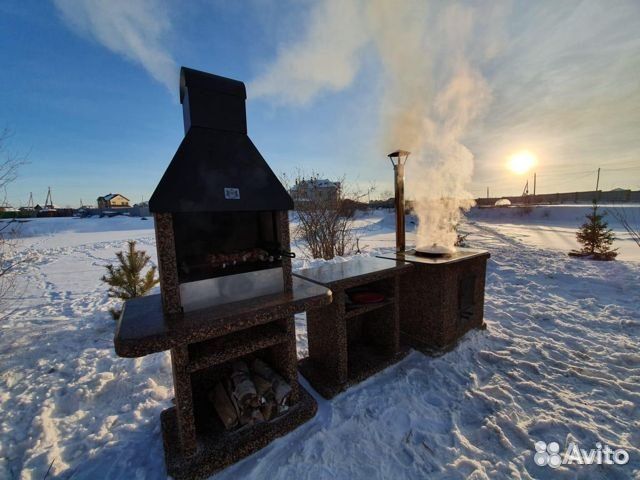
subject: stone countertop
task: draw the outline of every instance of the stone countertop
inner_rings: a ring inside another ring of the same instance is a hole
[[[139,357],[177,347],[183,345],[202,341],[268,322],[313,308],[330,304],[332,300],[332,293],[329,289],[300,278],[293,278],[293,291],[257,297],[237,302],[219,305],[187,313],[182,313],[169,316],[164,314],[160,294],[150,295],[126,301],[118,323],[114,339],[115,352],[122,357]]]
[[[480,250],[461,247],[457,247],[457,251],[450,256],[438,257],[431,257],[419,256],[415,254],[415,250],[409,250],[405,252],[393,252],[386,254],[382,254],[378,255],[379,258],[409,262],[418,264],[437,265],[444,265],[462,261],[477,257],[486,256],[486,258],[490,258],[490,253],[485,250]]]
[[[336,288],[345,289],[403,273],[413,268],[411,264],[400,261],[396,261],[374,257],[357,256],[351,260],[339,263],[327,263],[317,267],[301,270],[294,272],[294,276],[311,281],[330,288]]]

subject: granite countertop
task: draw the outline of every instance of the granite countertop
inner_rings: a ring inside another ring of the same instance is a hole
[[[443,265],[462,261],[477,257],[485,256],[489,259],[490,253],[485,250],[480,250],[461,247],[457,247],[457,251],[449,256],[443,257],[428,257],[416,255],[414,250],[409,250],[405,252],[393,252],[386,254],[381,254],[377,256],[380,258],[401,261],[423,264],[436,265]]]
[[[293,275],[311,281],[330,288],[346,288],[388,277],[405,272],[414,267],[411,264],[400,261],[391,260],[374,257],[356,256],[351,260],[339,263],[327,263],[317,267],[299,270]]]
[[[293,291],[257,297],[237,302],[213,306],[196,311],[169,316],[164,314],[160,294],[146,296],[130,300],[126,302],[117,326],[114,342],[116,353],[123,357],[139,357],[184,345],[198,342],[269,322],[276,319],[313,308],[330,304],[332,300],[332,292],[326,288],[300,278],[293,278]]]

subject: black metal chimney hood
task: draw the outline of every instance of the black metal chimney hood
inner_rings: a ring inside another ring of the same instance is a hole
[[[180,74],[180,99],[183,109],[185,136],[149,201],[150,211],[156,213],[292,210],[294,202],[247,135],[245,101],[247,93],[243,82],[183,67]]]

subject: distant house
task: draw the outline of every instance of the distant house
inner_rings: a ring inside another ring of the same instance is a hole
[[[97,200],[98,208],[102,210],[106,209],[129,208],[129,199],[118,193],[110,193],[106,195],[98,197]]]
[[[131,210],[131,214],[132,216],[136,216],[145,217],[150,216],[149,206],[147,201],[143,201],[143,202],[135,204],[132,208]]]
[[[319,179],[314,178],[307,180],[300,180],[289,190],[294,202],[323,202],[334,203],[338,201],[341,186],[341,182],[334,182],[327,179]]]

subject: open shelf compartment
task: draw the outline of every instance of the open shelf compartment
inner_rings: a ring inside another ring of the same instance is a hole
[[[391,365],[405,356],[408,350],[400,348],[398,309],[398,276],[412,269],[411,265],[398,262],[381,262],[364,256],[341,264],[327,264],[317,269],[302,270],[294,274],[332,289],[334,303],[307,312],[307,327],[309,346],[309,357],[299,360],[299,367],[302,373],[318,392],[326,398],[331,398],[342,391]],[[382,297],[378,303],[349,303],[349,295],[358,292],[380,293]]]
[[[191,373],[229,361],[241,355],[245,355],[267,347],[285,343],[288,339],[288,331],[277,323],[273,322],[263,325],[259,325],[223,336],[188,345],[189,359],[186,370]]]
[[[387,307],[394,303],[392,299],[376,303],[355,305],[353,303],[345,308],[345,318],[347,319],[359,316],[375,310]]]

